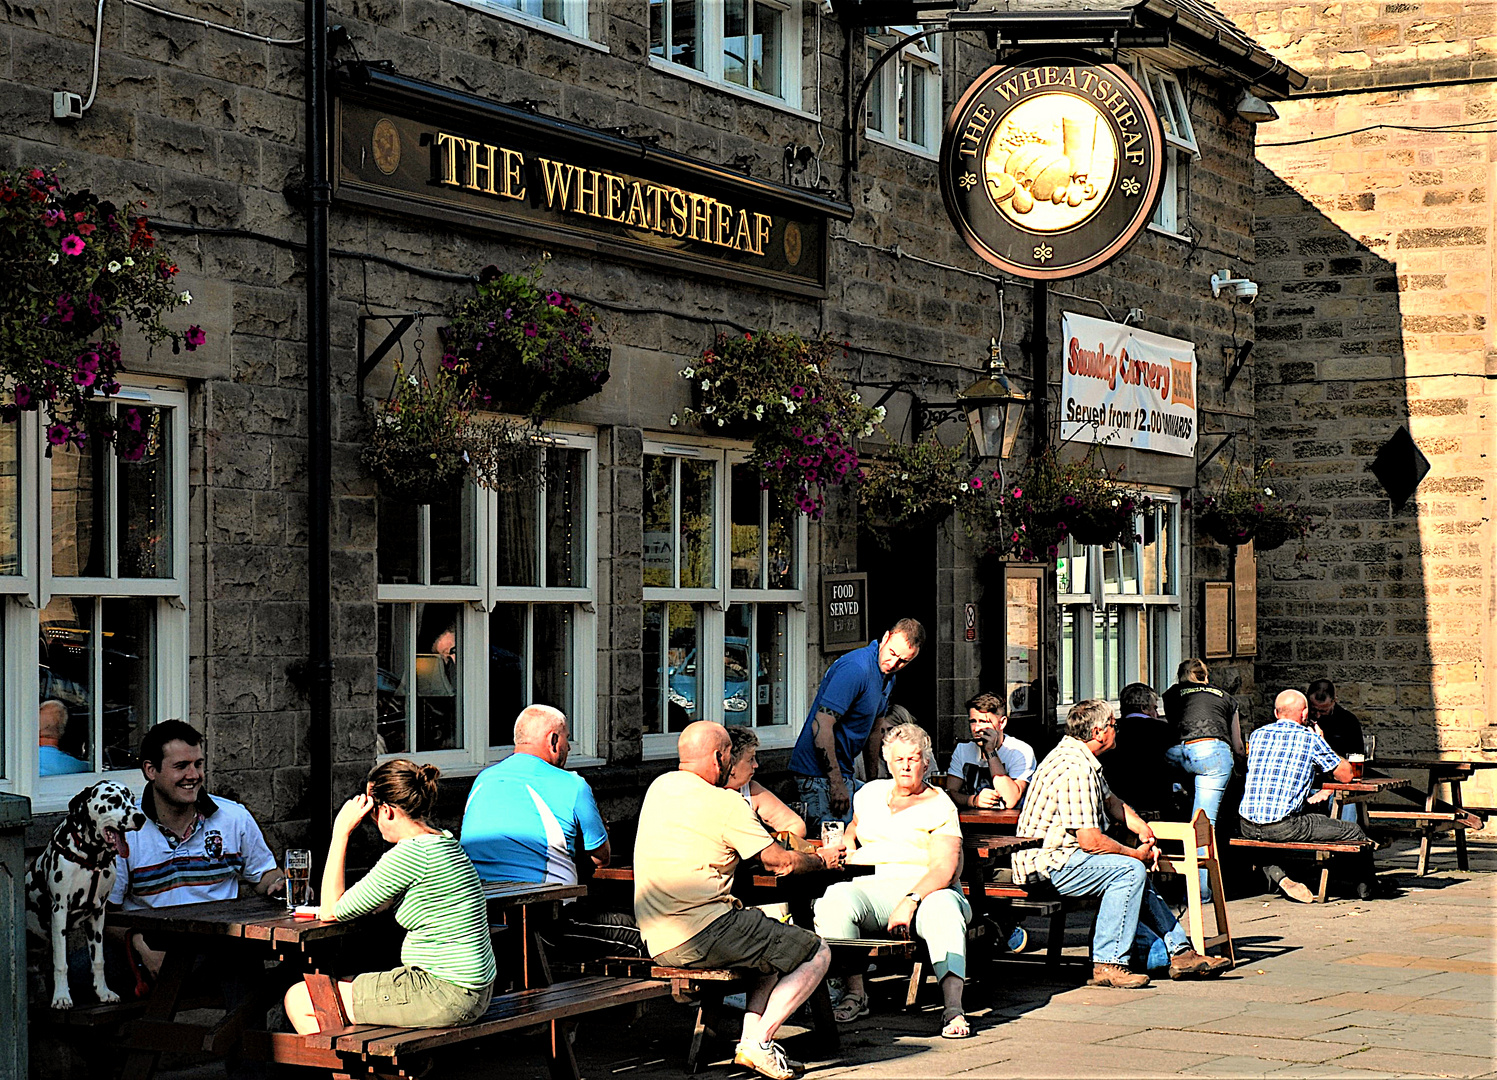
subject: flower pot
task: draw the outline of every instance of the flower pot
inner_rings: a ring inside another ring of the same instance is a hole
[[[591,371],[563,362],[548,364],[525,364],[516,353],[505,350],[491,351],[474,370],[475,382],[487,405],[497,411],[539,418],[550,415],[559,409],[583,401],[599,392],[610,377],[608,367],[611,351],[607,346],[588,346],[587,351],[601,370]]]
[[[1119,539],[1123,530],[1123,517],[1115,507],[1090,507],[1078,506],[1071,509],[1071,517],[1067,521],[1070,536],[1080,545],[1111,545]]]
[[[385,446],[380,448],[378,461],[370,464],[382,494],[394,499],[415,504],[426,504],[446,500],[460,487],[468,475],[468,462],[461,452],[448,450],[434,451],[429,447],[404,446],[398,447]]]
[[[1260,552],[1276,550],[1284,545],[1293,535],[1289,522],[1280,518],[1266,517],[1259,520],[1253,535],[1253,541],[1256,551]]]
[[[1209,510],[1197,515],[1196,524],[1215,541],[1226,546],[1234,547],[1254,539],[1259,522],[1256,518],[1213,510]]]

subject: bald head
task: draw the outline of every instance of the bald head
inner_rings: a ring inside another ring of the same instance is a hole
[[[514,724],[514,740],[516,753],[528,753],[541,758],[551,764],[560,767],[564,765],[570,749],[567,719],[561,711],[550,706],[537,704],[529,706],[520,713]]]
[[[1301,724],[1306,724],[1308,720],[1308,703],[1304,694],[1298,690],[1288,689],[1278,694],[1275,700],[1275,717],[1282,719],[1288,719]]]
[[[64,703],[56,699],[49,699],[42,702],[39,707],[38,718],[39,736],[54,741],[62,736],[68,720],[68,710]]]
[[[728,767],[731,756],[731,739],[725,726],[709,721],[698,721],[687,725],[678,739],[679,769],[696,774],[715,786],[723,786],[728,774]]]

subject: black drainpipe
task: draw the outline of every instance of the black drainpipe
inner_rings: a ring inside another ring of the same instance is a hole
[[[328,172],[328,48],[325,0],[305,0],[305,81],[308,202],[307,211],[307,258],[308,530],[308,670],[310,695],[308,800],[312,843],[323,843],[330,834],[332,786],[330,531],[331,457],[329,382],[329,291],[328,219],[330,199]]]

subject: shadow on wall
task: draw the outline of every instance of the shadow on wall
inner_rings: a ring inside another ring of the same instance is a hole
[[[1480,660],[1480,642],[1437,642],[1430,633],[1429,599],[1449,595],[1450,583],[1430,574],[1433,560],[1451,557],[1480,526],[1479,504],[1476,521],[1440,521],[1438,530],[1420,526],[1421,504],[1412,498],[1398,511],[1370,467],[1379,450],[1412,416],[1427,415],[1438,403],[1415,398],[1406,376],[1398,269],[1332,220],[1315,202],[1343,216],[1375,207],[1374,194],[1345,194],[1309,199],[1260,162],[1255,170],[1257,267],[1261,290],[1255,313],[1257,456],[1275,460],[1273,474],[1285,496],[1326,513],[1303,547],[1295,542],[1260,556],[1258,681],[1263,701],[1322,677],[1335,681],[1340,702],[1362,719],[1364,733],[1377,735],[1379,753],[1436,750],[1436,692],[1463,679],[1452,660]],[[1418,493],[1435,497],[1449,482],[1438,460]],[[1463,663],[1464,678],[1480,701],[1474,663]]]

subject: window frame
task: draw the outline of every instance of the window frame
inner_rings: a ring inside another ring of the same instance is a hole
[[[729,81],[724,74],[725,32],[725,5],[722,0],[695,0],[698,20],[698,52],[703,66],[695,67],[670,59],[668,43],[665,56],[657,55],[655,39],[650,38],[646,60],[651,68],[748,98],[760,103],[798,113],[802,111],[805,77],[802,59],[804,44],[804,22],[800,4],[794,0],[745,0],[751,21],[755,2],[779,11],[783,20],[779,54],[780,83],[784,92],[778,96],[753,88],[751,76],[748,85]],[[662,24],[666,44],[671,38],[671,0],[662,0]],[[651,15],[647,11],[647,32]]]
[[[605,52],[609,51],[606,46],[592,38],[590,28],[592,14],[590,0],[561,0],[564,10],[562,22],[552,21],[539,14],[545,0],[518,0],[519,7],[513,7],[501,0],[453,0],[463,6],[468,7]]]
[[[562,604],[573,608],[573,702],[564,707],[571,727],[574,751],[568,763],[573,767],[603,763],[596,755],[600,735],[597,717],[597,636],[599,439],[595,429],[549,423],[545,432],[534,435],[540,452],[551,446],[581,450],[585,456],[582,474],[587,484],[581,528],[589,543],[583,562],[584,587],[566,587],[497,585],[499,554],[494,540],[499,523],[500,495],[467,482],[473,490],[473,520],[465,526],[472,529],[477,561],[474,584],[427,585],[416,583],[376,583],[375,603],[460,603],[457,647],[460,659],[457,691],[459,724],[463,742],[461,748],[380,754],[380,762],[398,757],[436,765],[451,776],[471,775],[513,753],[513,744],[489,746],[489,712],[488,659],[490,644],[490,615],[500,605]],[[527,683],[533,678],[532,657],[527,654]],[[419,515],[429,522],[429,508],[422,507]],[[540,487],[534,497],[542,500]]]
[[[1178,492],[1150,492],[1157,508],[1162,506],[1169,522],[1168,543],[1156,547],[1156,582],[1169,584],[1174,591],[1143,592],[1145,547],[1141,539],[1133,545],[1136,592],[1108,591],[1105,579],[1107,550],[1119,552],[1119,580],[1121,586],[1122,544],[1086,546],[1085,587],[1062,593],[1063,581],[1057,572],[1056,593],[1058,636],[1057,642],[1059,703],[1061,707],[1102,695],[1106,687],[1096,685],[1097,614],[1116,610],[1120,635],[1124,629],[1123,611],[1144,615],[1142,632],[1135,618],[1129,638],[1114,655],[1121,658],[1116,675],[1116,691],[1137,680],[1156,686],[1169,686],[1180,657],[1183,610],[1180,573],[1181,559],[1181,504]],[[1069,538],[1063,557],[1074,559],[1082,547]],[[1065,616],[1071,612],[1073,640],[1068,643]],[[1118,699],[1115,695],[1105,698],[1116,706]]]
[[[85,597],[97,600],[154,598],[154,663],[151,670],[154,722],[189,716],[190,684],[189,598],[191,560],[189,515],[190,395],[182,383],[120,373],[121,392],[102,401],[123,406],[148,405],[171,409],[169,458],[171,507],[172,575],[158,578],[52,577],[52,459],[45,454],[43,417],[24,412],[18,420],[20,434],[21,574],[0,577],[0,603],[3,607],[3,698],[7,718],[0,791],[30,796],[35,814],[62,811],[77,792],[104,779],[121,784],[139,796],[146,782],[138,769],[96,770],[48,777],[38,776],[37,713],[40,690],[40,616],[54,597]],[[110,507],[117,478],[115,457],[110,456]]]
[[[1164,165],[1159,202],[1150,223],[1151,228],[1177,238],[1190,239],[1182,230],[1189,220],[1189,181],[1191,166],[1202,157],[1189,112],[1189,102],[1179,76],[1173,71],[1140,59],[1132,63],[1132,73],[1160,118],[1164,137]]]
[[[645,433],[642,454],[686,460],[711,460],[717,464],[714,494],[714,526],[715,582],[711,588],[643,586],[642,603],[690,603],[701,607],[698,656],[722,656],[725,651],[728,607],[738,604],[785,607],[787,614],[786,673],[786,724],[755,726],[761,749],[790,748],[798,737],[809,701],[806,691],[808,635],[808,525],[804,514],[792,515],[797,566],[797,588],[789,589],[732,587],[731,559],[732,555],[732,466],[746,462],[751,452],[743,447]],[[697,662],[697,700],[721,700],[725,681],[719,665]],[[657,760],[674,756],[679,732],[644,732],[643,758]],[[647,713],[654,707],[648,700],[643,704]],[[755,643],[749,642],[749,654],[753,657]],[[662,669],[661,679],[670,678]],[[679,542],[676,558],[679,565]]]
[[[867,140],[935,160],[938,156],[941,138],[944,83],[941,57],[927,39],[904,46],[899,57],[887,62],[870,85],[862,121]],[[899,136],[899,84],[906,65],[925,70],[933,91],[926,99],[924,121],[929,141],[921,142]],[[919,26],[883,26],[884,33],[865,33],[865,55],[877,51],[882,57],[899,39],[919,31]],[[867,113],[876,94],[879,98],[883,127],[874,128]],[[875,60],[870,56],[870,67]]]

